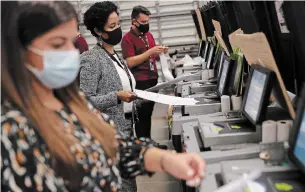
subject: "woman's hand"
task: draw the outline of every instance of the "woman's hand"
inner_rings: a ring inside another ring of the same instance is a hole
[[[137,95],[135,93],[128,91],[120,91],[117,93],[117,97],[121,100],[125,102],[129,103],[134,100],[137,99]]]
[[[186,180],[186,184],[191,187],[198,187],[203,179],[204,177],[205,166],[205,162],[198,154],[194,153],[184,153],[176,154],[170,153],[166,153],[162,156],[161,161],[161,166],[164,170],[166,172],[172,175],[177,178],[181,179]]]

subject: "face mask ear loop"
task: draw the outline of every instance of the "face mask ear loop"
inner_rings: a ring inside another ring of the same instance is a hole
[[[101,44],[103,44],[103,41],[101,36],[98,36],[98,42]]]
[[[136,20],[136,22],[140,25],[135,27],[139,28],[142,24],[141,23]]]
[[[36,68],[27,63],[25,65],[28,70],[33,73],[34,72],[36,71],[34,70],[38,70]]]
[[[36,54],[37,54],[41,56],[43,55],[43,51],[34,47],[30,46],[29,45],[28,50],[29,50]]]
[[[94,28],[94,32],[99,36],[97,37],[98,43],[103,44],[103,42],[102,37],[97,33],[99,32],[100,34],[100,31],[96,28]]]

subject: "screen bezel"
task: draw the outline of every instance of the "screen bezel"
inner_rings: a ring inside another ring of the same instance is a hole
[[[253,64],[251,67],[250,75],[248,80],[246,90],[243,101],[242,110],[243,115],[247,117],[253,125],[255,125],[262,122],[265,119],[266,111],[269,101],[273,84],[274,76],[274,72],[273,72],[268,69],[262,67],[258,65]],[[266,82],[263,88],[263,92],[261,101],[259,105],[258,112],[256,120],[252,119],[252,117],[245,111],[245,107],[247,102],[248,96],[249,91],[253,75],[253,74],[255,70],[256,70],[266,75]]]
[[[296,145],[296,141],[301,127],[303,115],[305,111],[305,85],[303,85],[303,88],[301,96],[298,104],[298,108],[295,121],[294,122],[292,127],[291,134],[289,142],[291,147],[289,150],[289,152],[292,162],[294,162],[300,169],[305,176],[305,167],[298,159],[294,154],[294,150]]]
[[[228,81],[229,77],[228,79],[231,69],[231,60],[228,56],[224,54],[223,56],[223,60],[222,65],[219,76],[218,75],[218,80],[216,89],[218,96],[223,96],[221,95],[227,94],[226,88],[228,84]],[[222,91],[222,94],[219,90],[220,83],[220,79],[222,75],[224,63],[226,60],[228,63],[228,67],[227,74],[224,81],[224,87]]]

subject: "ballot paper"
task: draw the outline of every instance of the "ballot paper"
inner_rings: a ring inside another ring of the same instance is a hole
[[[164,53],[161,53],[160,56],[160,60],[162,72],[166,80],[169,81],[173,80],[174,78],[172,74],[169,70],[168,63],[167,64],[167,59]]]
[[[240,178],[237,179],[227,184],[220,187],[215,191],[213,192],[246,192],[244,191],[253,192],[265,192],[267,191],[265,187],[259,183],[254,180],[258,179],[262,174],[262,172],[257,170],[252,171],[248,173],[240,173],[244,170],[240,170],[240,168],[238,167],[234,167],[233,165],[232,170],[237,170],[236,171],[235,173],[232,171],[232,174],[239,174],[241,175]]]
[[[190,74],[185,74],[178,77],[170,81],[166,82],[160,83],[155,86],[145,90],[146,91],[155,92],[170,86],[179,82],[185,80],[201,73],[202,72],[196,72],[198,73]]]
[[[186,54],[184,58],[183,57],[184,62],[183,66],[185,67],[188,66],[192,66],[196,65],[193,59],[187,54]]]
[[[139,99],[140,98],[147,100],[152,101],[159,103],[171,105],[197,105],[195,104],[199,102],[193,98],[184,98],[172,96],[165,95],[151,92],[139,90],[135,89],[137,90],[134,91]]]

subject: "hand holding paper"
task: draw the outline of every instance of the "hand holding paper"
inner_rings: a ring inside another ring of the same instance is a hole
[[[117,97],[122,101],[129,103],[134,100],[136,99],[136,97],[135,93],[128,91],[123,91],[125,90],[121,91],[120,90],[117,94]]]

